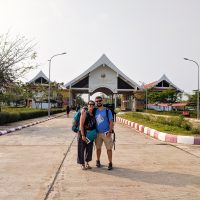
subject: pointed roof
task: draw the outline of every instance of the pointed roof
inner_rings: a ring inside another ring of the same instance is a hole
[[[28,82],[29,83],[35,82],[38,78],[43,78],[49,82],[49,78],[44,74],[42,70],[35,76],[35,77]]]
[[[69,86],[77,81],[81,81],[79,80],[82,79],[88,75],[89,73],[97,68],[102,65],[105,65],[109,67],[119,75],[130,83],[132,86],[140,88],[140,86],[129,78],[114,65],[104,53],[95,63],[84,72],[80,75],[71,81],[66,84],[65,83],[65,87],[69,87]]]
[[[172,86],[178,90],[178,91],[182,92],[184,91],[179,88],[169,80],[169,79],[164,73],[163,76],[157,81],[155,81],[151,83],[144,85],[144,89],[149,89],[154,87],[159,83],[165,80],[167,82]]]

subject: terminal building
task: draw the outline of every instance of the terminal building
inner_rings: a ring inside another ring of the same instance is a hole
[[[184,92],[180,89],[169,80],[165,74],[157,81],[142,86],[133,81],[132,79],[127,76],[117,67],[113,64],[104,53],[98,60],[85,71],[75,78],[64,85],[54,85],[61,91],[61,93],[56,90],[57,92],[51,94],[52,98],[51,99],[56,101],[57,105],[61,100],[60,104],[64,105],[75,106],[76,102],[76,96],[80,94],[87,94],[89,100],[94,93],[100,92],[110,97],[111,102],[117,107],[121,107],[121,110],[126,110],[135,111],[144,107],[144,95],[148,90],[153,88],[159,92],[168,89],[173,89],[179,93]],[[41,84],[47,87],[50,80],[45,76],[43,72],[41,72],[28,82],[36,85]],[[45,97],[42,101],[45,108],[47,106]],[[35,105],[34,99],[32,102],[32,107],[36,107]],[[36,94],[41,96],[41,94]],[[59,97],[60,99],[55,99]],[[61,99],[62,95],[62,101]]]

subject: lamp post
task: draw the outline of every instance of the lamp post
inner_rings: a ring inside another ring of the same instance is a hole
[[[3,92],[3,88],[0,88],[0,113],[2,110],[2,102]]]
[[[51,66],[51,62],[54,57],[66,54],[66,52],[64,52],[62,53],[53,55],[48,61],[49,61],[49,81],[48,96],[48,117],[50,117],[50,108],[51,110],[50,101],[50,94],[51,90],[50,81],[50,76]]]
[[[197,96],[197,119],[199,119],[199,66],[197,62],[193,60],[186,58],[183,59],[189,61],[196,63],[195,64],[197,65],[198,69],[198,83]]]
[[[146,113],[147,111],[148,105],[147,98],[147,87],[145,91],[146,91]]]

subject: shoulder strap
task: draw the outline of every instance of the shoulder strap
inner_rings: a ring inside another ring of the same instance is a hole
[[[95,106],[93,109],[93,115],[95,116],[97,109]]]
[[[108,115],[109,110],[110,109],[106,108],[106,115],[109,123],[109,113]]]

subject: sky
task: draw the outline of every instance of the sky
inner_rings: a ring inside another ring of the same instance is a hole
[[[10,36],[20,35],[24,36],[28,39],[33,41],[36,45],[34,49],[37,53],[37,61],[40,66],[26,75],[24,81],[30,81],[41,69],[48,77],[48,61],[53,55],[64,52],[68,53],[65,55],[54,57],[51,64],[51,80],[54,81],[67,83],[85,71],[91,66],[104,54],[115,64],[115,66],[135,82],[141,85],[141,82],[148,83],[159,80],[164,73],[177,86],[189,94],[198,87],[198,68],[196,64],[192,62],[183,60],[184,57],[194,60],[200,64],[200,0],[0,0],[0,35],[7,33],[9,31]]]

